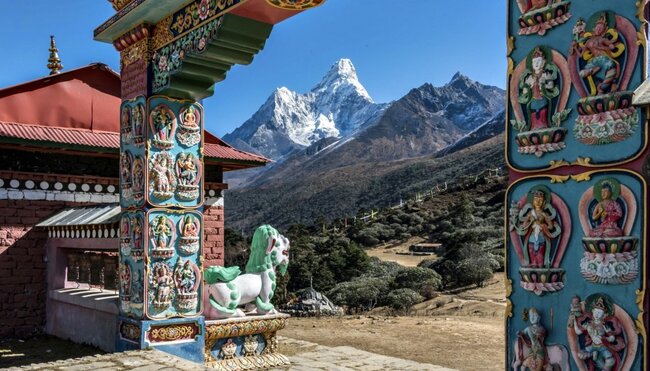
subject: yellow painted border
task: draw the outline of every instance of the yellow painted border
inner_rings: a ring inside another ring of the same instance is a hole
[[[577,157],[575,161],[570,163],[563,159],[549,161],[549,166],[544,168],[534,169],[519,169],[510,162],[509,153],[509,122],[510,100],[509,96],[511,76],[515,67],[515,62],[511,57],[512,51],[516,49],[516,39],[511,35],[510,22],[510,17],[511,1],[507,0],[507,11],[506,34],[508,66],[506,77],[506,88],[505,127],[505,159],[506,165],[509,169],[520,173],[527,174],[536,173],[553,170],[561,167],[574,166],[580,166],[597,169],[612,168],[633,162],[639,159],[646,151],[648,147],[649,133],[650,128],[646,126],[644,135],[642,148],[630,158],[614,163],[600,164],[596,165],[591,163],[591,158],[587,157]],[[635,4],[637,7],[637,18],[640,22],[640,27],[637,33],[637,43],[643,52],[638,54],[643,57],[642,68],[642,82],[648,78],[648,64],[649,60],[647,46],[647,40],[646,27],[649,21],[645,18],[644,9],[649,0],[638,0]],[[650,119],[650,107],[639,108],[646,111],[646,122],[639,124],[645,127]],[[571,91],[574,92],[573,85]]]
[[[636,289],[636,302],[639,312],[636,318],[635,322],[637,330],[643,341],[643,369],[647,370],[649,365],[648,358],[648,349],[646,327],[644,320],[644,302],[647,289],[647,264],[648,258],[647,254],[648,196],[648,185],[644,176],[629,169],[617,168],[610,169],[600,169],[588,171],[583,173],[569,176],[560,176],[544,174],[525,176],[509,184],[505,191],[504,210],[504,266],[506,289],[505,337],[506,346],[505,348],[506,366],[509,370],[508,348],[509,349],[508,329],[509,319],[512,318],[514,305],[509,299],[512,293],[512,281],[508,274],[508,225],[509,219],[508,210],[509,206],[508,202],[511,189],[516,185],[525,181],[535,179],[547,179],[552,183],[565,183],[570,179],[576,182],[581,182],[590,181],[593,175],[598,175],[612,173],[621,173],[639,179],[641,184],[643,196],[641,202],[643,203],[642,228],[643,269],[641,279],[641,290]]]

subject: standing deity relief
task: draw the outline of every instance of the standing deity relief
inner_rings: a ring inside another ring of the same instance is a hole
[[[571,220],[568,207],[561,198],[546,187],[539,185],[530,189],[528,193],[519,200],[512,203],[510,208],[509,229],[510,237],[521,265],[519,269],[521,287],[538,295],[561,290],[564,286],[564,280],[565,270],[560,265],[567,248],[571,231]]]
[[[149,120],[151,133],[150,138],[151,142],[151,146],[162,150],[171,149],[174,145],[174,137],[177,127],[177,119],[173,111],[166,104],[160,104],[151,110],[149,116]]]
[[[577,106],[579,115],[575,122],[574,133],[577,140],[585,144],[592,145],[606,144],[623,141],[631,136],[639,125],[639,114],[637,109],[632,106],[633,91],[627,91],[640,53],[637,44],[637,31],[634,25],[627,19],[610,11],[602,11],[594,14],[587,20],[579,18],[573,28],[573,40],[570,48],[568,61],[572,81],[581,98]]]
[[[571,89],[570,76],[567,61],[560,53],[545,46],[538,46],[531,51],[526,58],[514,70],[511,81],[510,98],[514,113],[515,119],[511,120],[511,125],[519,132],[516,137],[519,153],[530,154],[540,157],[545,153],[558,151],[565,148],[565,140],[567,129],[562,127],[562,122],[566,120],[571,110],[566,108]]]
[[[634,321],[622,308],[615,304],[609,296],[604,294],[592,294],[583,301],[578,296],[574,297],[571,303],[567,331],[567,336],[573,358],[580,371],[593,371],[597,370],[610,371],[627,371],[632,369],[638,347],[638,335]]]
[[[163,151],[152,155],[151,156],[149,167],[149,181],[152,195],[159,200],[168,200],[173,196],[176,189],[177,181],[173,168],[173,158],[170,152]]]
[[[176,238],[176,229],[171,219],[165,215],[155,215],[150,222],[149,229],[149,234],[151,250],[151,256],[154,258],[161,258],[166,259],[172,257],[175,251],[174,246]]]
[[[569,357],[569,353],[563,345],[555,344],[546,345],[547,329],[542,325],[541,318],[541,313],[535,308],[531,308],[526,312],[529,323],[527,327],[522,330],[517,332],[517,338],[513,345],[514,353],[514,359],[512,365],[512,370],[520,370],[551,371],[555,370],[562,371],[570,371]]]

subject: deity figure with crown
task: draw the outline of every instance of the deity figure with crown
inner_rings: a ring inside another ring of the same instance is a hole
[[[177,191],[176,189],[178,199],[186,201],[196,200],[200,196],[199,187],[202,167],[201,162],[192,152],[182,152],[178,154],[176,162],[176,173],[178,181]]]
[[[594,14],[588,20],[578,19],[573,29],[573,40],[570,48],[568,61],[573,84],[581,98],[578,103],[578,116],[574,128],[574,134],[577,140],[588,145],[600,145],[623,141],[633,135],[639,124],[640,115],[637,109],[632,106],[633,91],[627,91],[640,53],[637,43],[637,30],[631,21],[610,11],[602,11]]]
[[[166,104],[158,104],[151,112],[149,118],[151,133],[151,145],[156,148],[161,149],[171,149],[174,145],[174,135],[177,125],[177,120],[172,110]]]
[[[131,110],[132,129],[133,135],[133,140],[134,144],[139,145],[143,144],[144,138],[144,133],[145,109],[143,103],[137,103]]]
[[[200,246],[199,239],[200,241],[200,220],[195,214],[187,214],[182,216],[179,222],[179,230],[180,236],[178,246],[179,252],[189,255],[197,252]]]
[[[177,181],[174,173],[172,169],[173,163],[172,155],[168,152],[160,152],[152,156],[149,168],[149,177],[151,192],[153,196],[160,200],[166,200],[172,197],[177,185]]]
[[[181,118],[178,131],[176,135],[179,142],[186,147],[190,147],[198,144],[201,140],[201,123],[202,109],[194,105],[189,105],[189,106],[181,110],[180,117]]]
[[[521,12],[521,15],[518,21],[520,26],[519,35],[529,35],[536,34],[541,36],[545,35],[547,31],[566,22],[571,18],[570,9],[570,1],[554,0],[515,0]]]
[[[590,282],[605,284],[625,284],[634,281],[638,275],[639,270],[638,251],[638,237],[631,235],[637,213],[637,205],[636,198],[629,188],[614,178],[605,178],[600,180],[586,191],[581,198],[579,205],[580,219],[585,235],[582,240],[584,255],[580,263],[581,272],[584,278]]]
[[[580,370],[626,371],[632,368],[638,345],[638,335],[633,321],[625,311],[613,302],[609,296],[604,294],[592,294],[582,302],[577,295],[571,303],[577,302],[577,308],[572,304],[568,322],[567,335],[574,360]]]
[[[519,269],[521,280],[521,287],[538,295],[548,292],[560,291],[564,286],[564,269],[559,266],[566,250],[571,230],[571,220],[568,208],[562,199],[542,184],[534,187],[525,195],[511,205],[509,221],[509,233],[521,265]]]
[[[168,216],[164,215],[154,215],[149,226],[149,232],[152,257],[166,259],[172,257],[174,254],[174,244],[176,237],[176,232],[174,224]]]
[[[537,46],[515,69],[511,78],[511,84],[519,89],[510,89],[510,99],[515,117],[510,124],[519,132],[516,137],[519,153],[532,154],[540,157],[545,153],[558,151],[564,149],[567,130],[561,126],[568,116],[571,110],[566,108],[571,89],[569,68],[566,61],[562,55],[556,51],[544,46]]]
[[[177,261],[174,271],[174,279],[176,290],[176,306],[179,311],[186,312],[196,310],[197,304],[199,280],[201,276],[199,268],[188,259],[184,261],[180,257]]]

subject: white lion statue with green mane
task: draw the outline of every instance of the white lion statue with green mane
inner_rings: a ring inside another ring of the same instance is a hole
[[[246,273],[242,275],[238,266],[228,267],[213,266],[207,269],[204,274],[210,306],[206,310],[206,318],[219,318],[242,317],[248,314],[273,314],[278,313],[271,302],[276,286],[276,278],[275,269],[279,266],[280,274],[285,275],[289,261],[289,241],[274,228],[269,225],[264,225],[257,228],[254,234],[250,250],[250,256],[246,266]],[[246,313],[238,307],[249,304],[246,309],[256,307]]]

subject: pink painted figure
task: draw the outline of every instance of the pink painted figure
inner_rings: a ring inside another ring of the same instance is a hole
[[[142,221],[139,217],[135,217],[132,222],[133,224],[133,241],[134,249],[138,250],[142,249]]]
[[[523,360],[522,365],[532,371],[543,371],[548,364],[548,360],[546,352],[545,340],[547,332],[540,322],[541,318],[536,308],[531,308],[529,312],[529,326],[522,331],[519,331],[517,335],[518,349],[520,353],[518,356],[520,360]]]
[[[608,183],[604,183],[601,189],[601,200],[594,209],[592,215],[592,220],[599,222],[598,226],[593,229],[590,237],[619,237],[624,235],[623,231],[618,224],[620,219],[624,217],[622,208],[616,200],[612,200],[612,186]]]
[[[197,222],[196,218],[190,215],[185,216],[184,225],[182,235],[184,237],[194,237],[198,236],[199,231],[197,227]]]
[[[159,192],[172,192],[173,175],[168,166],[168,160],[167,156],[160,154],[156,159],[152,170],[155,190]]]

